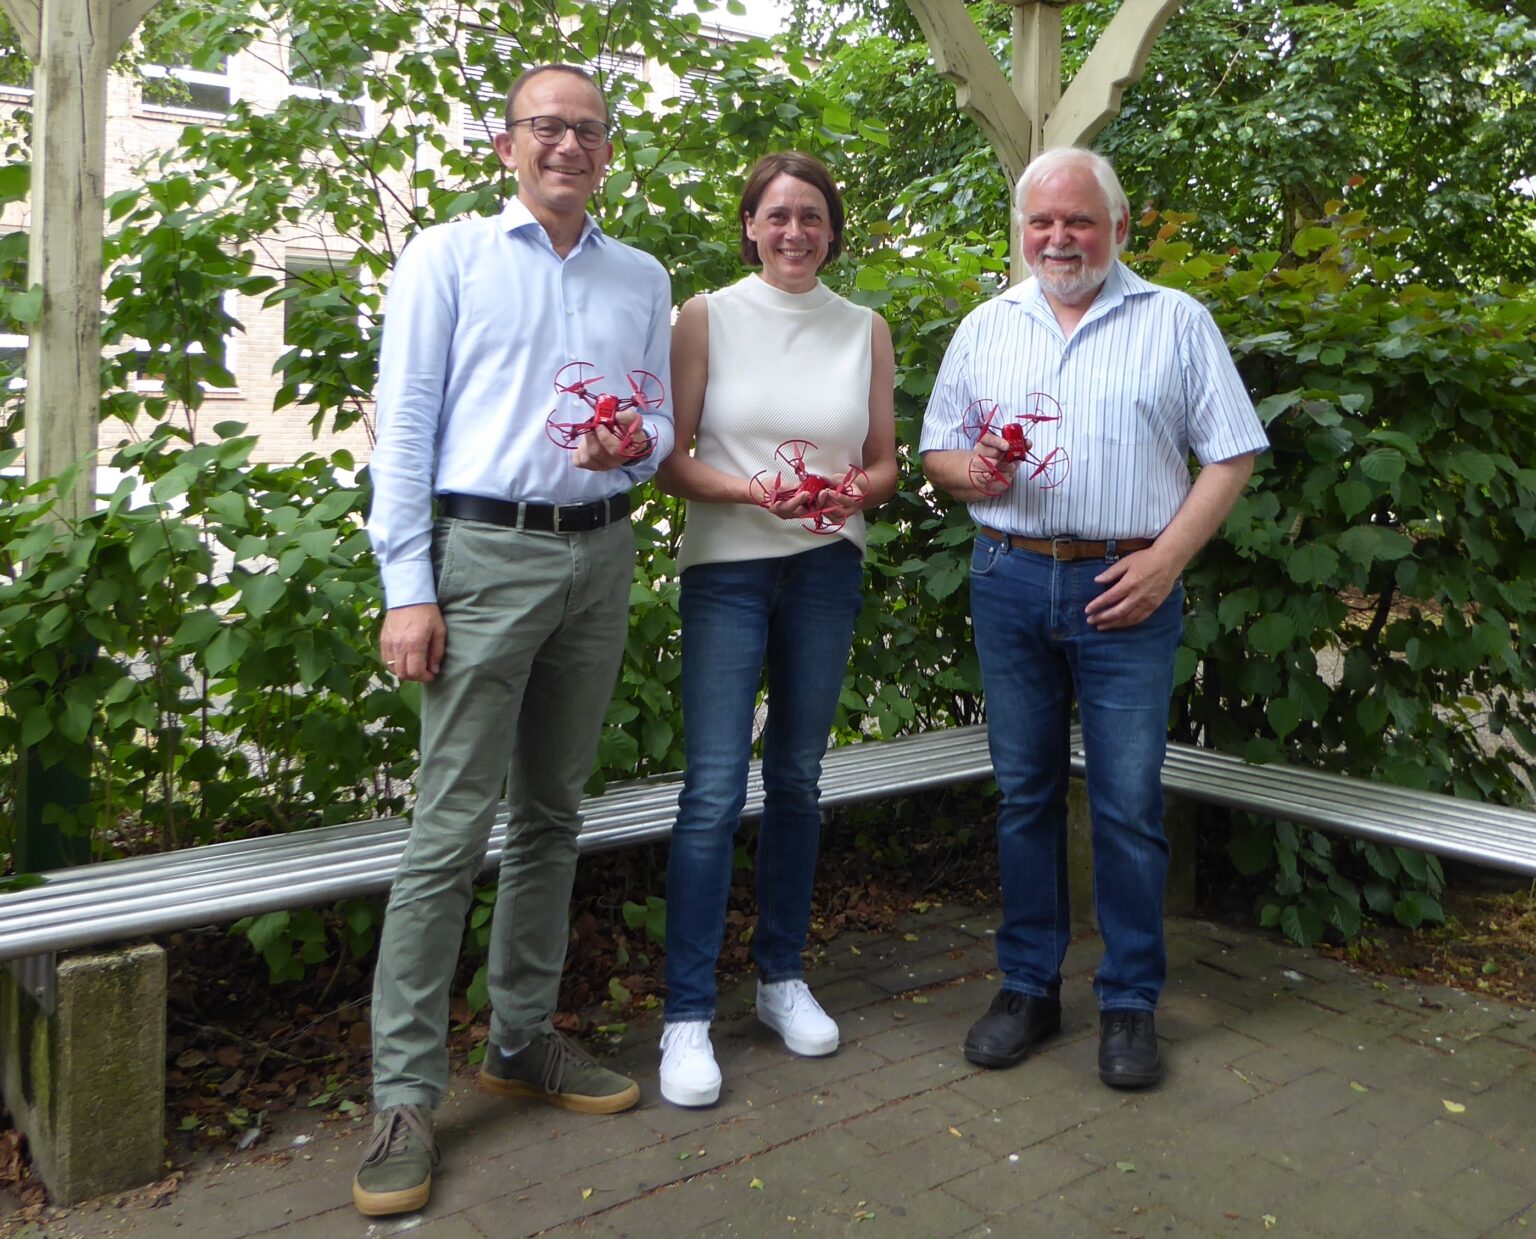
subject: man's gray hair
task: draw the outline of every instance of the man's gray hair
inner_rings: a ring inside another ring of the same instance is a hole
[[[1107,158],[1085,148],[1061,147],[1048,150],[1035,157],[1024,170],[1017,183],[1014,198],[1016,224],[1022,227],[1025,200],[1036,184],[1053,174],[1074,166],[1089,168],[1101,189],[1112,222],[1123,218],[1129,222],[1130,204],[1112,164]],[[1121,240],[1116,247],[1117,254],[1125,249],[1125,241]]]

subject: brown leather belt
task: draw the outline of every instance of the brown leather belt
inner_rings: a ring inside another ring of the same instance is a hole
[[[1060,537],[1037,539],[1005,534],[989,527],[979,527],[979,532],[988,538],[1006,543],[1015,548],[1050,557],[1060,563],[1084,559],[1103,559],[1109,556],[1112,548],[1116,556],[1146,549],[1153,545],[1154,540],[1149,538],[1128,538],[1109,541],[1091,541]]]

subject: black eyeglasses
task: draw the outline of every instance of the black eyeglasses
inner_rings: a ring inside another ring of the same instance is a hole
[[[556,146],[562,142],[568,130],[574,130],[578,143],[584,148],[590,150],[597,149],[607,141],[610,129],[608,123],[588,120],[572,124],[557,116],[543,115],[512,121],[509,127],[528,125],[534,138],[543,145]]]

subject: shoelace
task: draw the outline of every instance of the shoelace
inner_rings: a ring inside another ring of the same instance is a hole
[[[386,1111],[387,1120],[375,1133],[365,1154],[363,1165],[368,1166],[375,1165],[391,1156],[404,1152],[413,1135],[427,1147],[435,1161],[436,1151],[435,1144],[415,1109],[408,1106],[396,1106]]]
[[[1011,1014],[1017,1014],[1023,1007],[1027,996],[1020,992],[1011,990],[1005,990],[1000,992],[994,1004],[995,1009]]]
[[[596,1059],[575,1043],[571,1042],[561,1032],[551,1032],[546,1041],[546,1054],[540,1086],[547,1092],[553,1094],[561,1092],[564,1074],[569,1066],[597,1063]]]
[[[665,1045],[666,1052],[702,1050],[709,1045],[709,1024],[704,1021],[683,1021],[672,1027],[677,1031],[668,1030]]]
[[[817,1009],[816,1003],[806,983],[802,981],[792,981],[787,984],[786,995],[788,999],[788,1014],[792,1016],[801,1011]]]
[[[1128,1010],[1115,1010],[1106,1013],[1103,1036],[1108,1037],[1128,1033],[1135,1035],[1147,1013]]]

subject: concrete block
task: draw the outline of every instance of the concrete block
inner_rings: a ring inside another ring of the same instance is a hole
[[[1194,912],[1196,905],[1196,860],[1199,805],[1166,795],[1164,823],[1171,850],[1169,874],[1165,890],[1165,912],[1169,915],[1187,916]],[[1093,858],[1091,822],[1086,784],[1074,778],[1068,786],[1068,842],[1069,888],[1074,929],[1096,929],[1093,906]]]
[[[35,1166],[57,1205],[70,1205],[94,1196],[146,1184],[160,1177],[164,1162],[166,967],[164,952],[152,943],[107,952],[76,955],[58,961],[55,1012],[47,1015],[16,983],[7,969],[0,974],[0,1084],[17,1127],[26,1134]]]

